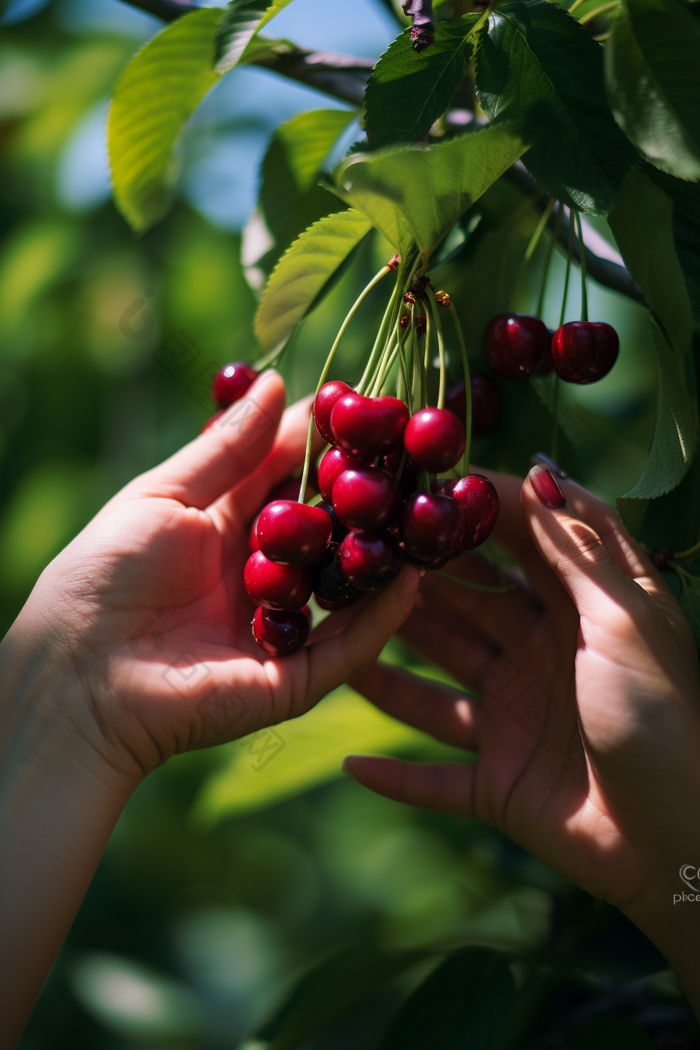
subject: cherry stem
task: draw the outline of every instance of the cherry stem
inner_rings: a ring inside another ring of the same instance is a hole
[[[504,594],[508,592],[512,586],[509,582],[505,582],[498,586],[480,585],[452,575],[441,570],[437,570],[437,575],[447,580],[465,588],[487,593],[500,594]],[[505,576],[499,568],[499,574],[503,580]]]
[[[558,240],[562,214],[562,206],[560,205],[558,209],[553,232],[550,238],[544,265],[539,296],[536,309],[536,316],[541,319],[543,311],[547,285],[551,262],[555,245]]]
[[[470,461],[471,431],[472,403],[470,370],[466,346],[462,330],[454,304],[450,303],[450,311],[457,336],[462,360],[465,386],[465,421],[466,441],[465,450],[460,465],[461,476],[465,476],[469,473]]]
[[[537,247],[551,215],[556,202],[554,198],[550,198],[532,235],[524,254],[524,264],[529,263]]]
[[[385,311],[371,352],[362,376],[355,389],[357,393],[365,394],[372,381],[379,357],[384,349],[387,336],[387,331],[392,317],[397,295],[401,286],[401,267],[397,275],[395,285]]]
[[[363,290],[351,308],[338,333],[332,346],[317,384],[314,399],[325,381],[329,372],[336,352],[342,338],[351,320],[366,297],[376,284],[393,269],[390,265],[385,265],[372,279]],[[312,402],[302,476],[300,486],[298,502],[304,503],[310,467],[314,428],[313,404]]]
[[[583,239],[581,218],[578,209],[575,212],[580,260],[581,284],[581,321],[588,322],[588,306],[586,280],[585,249]]]
[[[563,326],[566,313],[570,276],[572,254],[573,252],[573,228],[571,220],[571,209],[569,209],[568,236],[568,249],[565,276],[561,310],[559,323],[559,327]]]
[[[430,361],[430,347],[432,331],[431,317],[429,311],[426,315],[425,346],[423,361],[423,366],[427,377]]]
[[[697,543],[690,548],[682,552],[676,553],[675,552],[673,556],[675,560],[681,559],[684,560],[690,558],[694,555],[700,552],[700,539]]]
[[[610,2],[603,3],[598,7],[583,14],[578,20],[581,25],[585,25],[586,24],[607,11],[619,6],[621,0],[610,0]]]
[[[433,295],[429,294],[428,298],[429,306],[435,322],[437,337],[440,366],[440,375],[437,406],[440,410],[444,408],[446,388],[446,370],[444,344],[444,340],[441,320],[438,306]]]

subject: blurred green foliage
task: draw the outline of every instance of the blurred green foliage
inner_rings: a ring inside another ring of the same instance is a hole
[[[468,941],[543,960],[551,969],[549,983],[537,991],[542,1010],[538,1031],[543,1046],[645,1047],[638,1023],[652,1000],[656,1011],[646,1027],[673,1031],[677,1046],[692,1046],[690,1015],[677,988],[654,950],[613,910],[586,897],[493,830],[454,817],[411,810],[370,795],[338,774],[342,755],[354,749],[394,750],[419,757],[447,752],[343,690],[294,725],[278,727],[283,748],[264,764],[251,741],[174,759],[140,787],[120,822],[83,907],[21,1044],[22,1050],[144,1050],[148,1047],[233,1048],[260,1023],[295,977],[345,944],[373,944],[386,951],[439,948]],[[139,40],[157,28],[155,20],[125,21],[122,30],[86,26],[77,4],[53,2],[32,17],[0,28],[0,460],[0,625],[7,629],[43,568],[121,484],[166,456],[197,432],[207,413],[201,398],[201,373],[232,358],[255,359],[256,270],[244,272],[236,222],[216,224],[187,192],[204,141],[243,123],[265,138],[281,117],[286,83],[266,73],[259,112],[222,112],[190,130],[177,203],[168,218],[137,240],[98,184],[73,192],[80,167],[70,160],[97,112],[99,135],[106,96]],[[654,424],[656,375],[651,338],[642,308],[591,284],[590,314],[613,322],[621,333],[622,355],[613,375],[600,387],[565,389],[564,462],[581,481],[611,500],[634,485],[643,468]],[[483,326],[498,308],[533,306],[544,250],[523,275],[517,265],[538,218],[516,190],[499,184],[487,194],[479,230],[464,254],[434,275],[458,303],[474,362],[478,365]],[[369,239],[330,293],[304,323],[282,365],[292,399],[308,392],[314,384],[340,319],[387,253],[386,243]],[[506,410],[501,432],[476,444],[476,459],[525,472],[530,454],[549,443],[551,419],[534,386],[504,393]],[[303,1045],[323,1050],[374,1046],[406,993],[427,970],[415,965],[391,972],[373,997],[334,1017],[332,1027]],[[356,380],[382,310],[383,291],[366,301],[341,348],[336,374]],[[158,348],[174,333],[182,333],[198,352],[186,371],[164,366]],[[307,222],[340,206],[324,190],[296,189]],[[544,320],[556,323],[564,261],[556,255]],[[428,671],[398,642],[389,658]],[[306,91],[296,108],[325,108],[329,99]],[[140,305],[125,336],[119,321],[139,298]],[[245,231],[243,258],[257,235],[254,220]],[[570,316],[576,316],[578,292],[573,285]]]

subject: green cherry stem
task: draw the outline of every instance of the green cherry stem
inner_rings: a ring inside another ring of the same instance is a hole
[[[586,280],[585,248],[583,239],[581,218],[578,209],[575,213],[576,220],[580,260],[581,284],[581,321],[588,322],[588,306]]]
[[[617,7],[620,6],[620,0],[610,0],[610,2],[603,3],[598,7],[583,14],[578,20],[581,25],[584,25],[591,21],[600,15]]]
[[[534,231],[529,242],[524,255],[524,264],[529,263],[537,247],[554,208],[556,202],[554,198],[550,198]]]
[[[317,384],[315,397],[325,381],[329,372],[336,352],[343,336],[353,317],[366,297],[379,281],[392,270],[391,266],[385,265],[372,279],[363,290],[353,305],[340,328],[332,346]],[[304,503],[310,467],[314,428],[313,405],[312,406],[307,438],[303,470],[300,486],[298,501]]]
[[[553,231],[549,241],[546,258],[544,264],[541,285],[536,310],[535,316],[541,319],[543,311],[547,285],[554,248],[557,241],[561,224],[562,206],[559,205]]]
[[[432,314],[435,324],[437,338],[440,368],[440,374],[437,407],[440,409],[444,408],[446,388],[446,366],[445,359],[444,340],[441,321],[438,306],[433,295],[429,293],[428,300],[431,314]]]
[[[470,461],[471,427],[472,406],[470,368],[466,346],[462,330],[454,304],[450,303],[450,312],[457,335],[463,367],[465,387],[465,400],[466,404],[465,417],[466,444],[464,453],[461,461],[460,472],[461,476],[466,476],[469,472]]]
[[[682,552],[674,553],[673,557],[677,560],[681,559],[685,560],[692,557],[696,554],[700,553],[700,540],[690,548]]]

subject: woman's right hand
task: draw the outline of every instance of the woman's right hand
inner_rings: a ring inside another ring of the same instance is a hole
[[[653,939],[682,973],[691,963],[685,931],[700,925],[700,906],[674,907],[673,896],[687,888],[678,876],[681,865],[700,866],[700,830],[696,813],[700,789],[700,680],[696,650],[689,625],[666,583],[611,509],[584,489],[538,464],[524,480],[491,474],[501,497],[501,515],[493,538],[516,558],[524,572],[505,594],[469,589],[432,572],[424,576],[416,609],[400,633],[426,657],[444,668],[482,699],[465,696],[380,664],[352,684],[382,709],[446,742],[477,753],[476,763],[417,765],[386,758],[350,756],[344,768],[369,789],[399,801],[469,815],[492,824],[587,891],[618,906]],[[476,552],[448,564],[445,572],[485,586],[497,584],[499,576]]]

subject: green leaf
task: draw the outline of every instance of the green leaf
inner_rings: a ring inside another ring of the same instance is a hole
[[[656,427],[646,466],[641,478],[624,499],[654,499],[672,490],[686,474],[698,442],[697,404],[694,397],[695,377],[691,350],[692,318],[689,300],[673,242],[671,201],[651,180],[636,171],[630,175],[608,220],[627,267],[646,297],[651,309],[651,321],[659,368],[659,388]]]
[[[397,147],[372,153],[355,154],[342,164],[337,174],[337,183],[344,198],[354,207],[364,212],[389,242],[403,254],[408,254],[413,243],[417,244],[426,263],[436,246],[459,218],[528,148],[509,126],[503,125],[482,129],[431,147]]]
[[[284,742],[279,754],[260,770],[248,752],[248,741],[238,742],[234,747],[231,761],[208,780],[195,804],[195,816],[206,822],[213,822],[227,816],[256,810],[340,776],[342,759],[352,751],[397,752],[427,740],[422,734],[387,716],[346,687],[332,694],[310,712],[276,730]]]
[[[474,48],[470,33],[478,16],[473,14],[467,18],[438,22],[435,27],[435,43],[420,53],[413,52],[408,28],[394,41],[380,58],[369,79],[365,95],[367,136],[372,147],[426,138],[431,126],[447,109],[464,75]]]
[[[502,1046],[509,1027],[515,1001],[514,981],[504,956],[490,949],[469,947],[453,953],[435,970],[408,1000],[397,1016],[381,1045],[381,1050],[473,1050],[497,1050]]]
[[[605,48],[605,70],[607,89],[615,119],[645,158],[664,172],[692,181],[700,180],[700,117],[698,113],[700,94],[700,24],[677,0],[624,0],[618,15],[613,21],[610,38]]]
[[[219,73],[227,72],[243,58],[249,45],[254,45],[255,38],[263,27],[292,1],[289,0],[231,0],[223,16],[216,36],[214,62]]]
[[[301,234],[285,253],[275,268],[265,288],[255,320],[255,330],[263,351],[269,351],[280,345],[315,304],[334,275],[371,229],[371,222],[356,211],[349,209],[342,212],[331,214],[315,223]]]
[[[481,36],[477,59],[476,87],[482,107],[492,120],[511,120],[531,146],[524,163],[533,176],[553,196],[592,215],[608,212],[630,166],[637,160],[635,152],[613,120],[603,89],[603,53],[585,28],[561,8],[544,0],[517,0],[491,13],[487,33]]]
[[[431,954],[423,950],[408,951],[394,955],[387,955],[371,944],[354,944],[342,949],[329,958],[325,958],[304,976],[283,1005],[256,1033],[254,1045],[260,1047],[262,1043],[267,1050],[295,1050],[344,1014],[352,1007],[370,997],[378,990]]]
[[[213,41],[221,10],[210,8],[192,12],[171,23],[135,55],[120,77],[114,90],[108,124],[108,146],[116,205],[134,230],[142,231],[163,216],[169,207],[177,171],[174,148],[188,118],[219,77],[212,69]]]
[[[290,174],[298,191],[308,190],[316,179],[323,163],[339,136],[356,116],[357,110],[331,109],[319,109],[298,114],[277,128],[275,136],[283,146]]]

